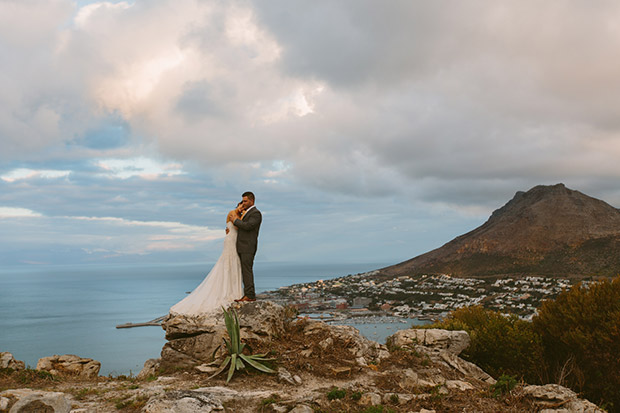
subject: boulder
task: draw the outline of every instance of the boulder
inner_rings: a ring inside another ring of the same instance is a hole
[[[21,370],[25,369],[25,363],[22,361],[16,360],[13,355],[9,352],[0,352],[0,368],[17,370]]]
[[[143,368],[137,376],[137,379],[143,380],[151,376],[156,376],[158,372],[160,365],[160,359],[148,359],[144,364]]]
[[[88,358],[84,358],[74,355],[53,355],[55,356],[40,358],[35,369],[38,370],[47,371],[55,375],[72,375],[84,378],[97,378],[101,367],[101,362]]]
[[[65,394],[60,392],[49,392],[37,390],[25,389],[17,389],[15,390],[8,390],[0,393],[0,398],[5,399],[13,399],[17,401],[10,408],[9,413],[24,413],[29,412],[52,413],[69,413],[71,410],[71,405],[65,397]]]
[[[603,413],[604,411],[594,404],[586,400],[579,398],[575,392],[567,388],[557,384],[548,384],[544,385],[530,385],[523,388],[523,393],[527,396],[533,399],[535,405],[539,407],[541,412],[549,413],[553,412],[557,413],[561,412],[572,413]]]
[[[463,331],[453,331],[438,329],[409,329],[398,331],[387,339],[388,346],[391,348],[410,348],[426,355],[432,360],[457,371],[467,378],[482,381],[493,385],[496,381],[491,376],[476,365],[457,356],[470,345],[470,338],[467,332]],[[411,387],[416,380],[406,376],[404,383],[407,387]],[[418,380],[418,385],[426,386],[435,382],[424,380]],[[453,388],[459,388],[464,391],[466,386],[455,383],[452,383]],[[441,385],[447,380],[443,379],[440,383]]]
[[[495,379],[475,364],[467,361],[448,351],[443,351],[438,354],[438,358],[434,358],[435,361],[444,362],[448,366],[458,371],[466,377],[471,378],[485,382],[490,385],[497,383]]]
[[[421,346],[428,350],[437,352],[446,351],[453,354],[458,355],[469,346],[471,341],[467,332],[463,331],[453,331],[438,329],[408,329],[398,331],[387,339],[388,346],[395,348],[416,348]]]
[[[166,337],[168,341],[164,346],[161,353],[161,367],[175,367],[190,368],[211,361],[224,352],[223,339],[228,338],[223,311],[217,310],[209,313],[196,316],[173,314],[168,315],[162,322],[162,327],[166,332]],[[241,339],[268,339],[283,333],[285,324],[288,320],[284,307],[269,301],[258,301],[246,303],[234,303],[228,308],[234,308],[239,316]]]
[[[256,302],[233,303],[228,309],[235,309],[239,317],[241,330],[247,333],[251,332],[257,335],[270,337],[280,334],[284,331],[286,316],[284,307],[269,301],[256,301]],[[166,332],[166,339],[170,340],[214,332],[221,327],[225,327],[223,310],[215,310],[208,313],[194,316],[177,314],[170,314],[163,320],[162,327]]]

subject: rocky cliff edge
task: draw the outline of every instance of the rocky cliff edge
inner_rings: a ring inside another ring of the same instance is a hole
[[[242,340],[251,347],[253,353],[267,353],[276,360],[272,364],[278,374],[266,374],[253,370],[237,373],[228,384],[224,375],[210,378],[214,368],[211,362],[222,357],[221,339],[226,336],[223,315],[216,313],[200,317],[170,315],[163,324],[168,341],[162,350],[162,358],[147,361],[143,370],[137,377],[89,378],[66,371],[59,375],[34,373],[26,369],[8,353],[2,353],[0,371],[0,411],[13,413],[35,411],[73,413],[131,411],[158,412],[293,412],[426,412],[472,411],[481,412],[604,412],[595,405],[580,398],[569,389],[553,384],[542,386],[518,385],[510,391],[495,395],[492,390],[500,387],[495,380],[475,365],[458,356],[470,342],[467,332],[430,329],[410,329],[397,332],[383,345],[364,338],[353,327],[332,325],[297,317],[292,312],[270,301],[234,305],[239,314]]]

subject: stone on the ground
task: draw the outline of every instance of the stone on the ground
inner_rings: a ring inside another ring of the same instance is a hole
[[[447,380],[445,383],[446,388],[451,390],[455,389],[460,391],[473,390],[474,386],[471,384],[467,382],[459,380]]]
[[[448,366],[455,369],[467,377],[472,377],[478,380],[483,381],[491,385],[496,383],[495,379],[475,364],[462,359],[453,353],[446,351],[438,353],[438,358],[434,359],[437,361],[443,361]]]
[[[364,405],[370,405],[375,406],[381,404],[381,397],[379,394],[370,392],[368,393],[363,393],[361,399],[360,398],[360,403]]]
[[[409,367],[408,369],[403,370],[403,376],[404,376],[401,380],[399,384],[403,389],[411,390],[418,386],[419,378],[418,373]]]
[[[387,339],[388,345],[392,347],[409,348],[414,348],[422,346],[431,351],[447,351],[453,354],[458,355],[469,346],[471,340],[467,332],[463,331],[453,331],[438,329],[408,329],[398,331]]]
[[[144,413],[209,413],[215,411],[220,411],[224,410],[222,403],[218,398],[207,393],[192,391],[171,391],[157,396],[151,397],[144,408]]]
[[[1,398],[17,400],[10,409],[8,413],[24,413],[29,412],[52,413],[69,413],[71,410],[71,405],[65,397],[65,394],[60,392],[51,392],[28,389],[18,389],[14,390],[8,390],[0,393]]]
[[[25,369],[25,362],[21,361],[15,359],[12,353],[8,352],[0,352],[0,368],[17,370],[21,370]]]
[[[10,401],[9,399],[4,397],[0,397],[0,411],[3,410],[7,410]]]
[[[74,355],[53,355],[55,356],[40,358],[35,369],[38,370],[47,371],[55,375],[72,375],[84,378],[96,378],[100,370],[101,366],[101,362],[88,358],[84,358]]]
[[[580,399],[575,392],[567,388],[557,384],[547,384],[545,385],[531,385],[524,387],[523,392],[525,395],[531,397],[536,405],[543,411],[549,413],[553,412],[558,413],[562,411],[569,413],[603,413],[604,411],[594,404],[584,399]]]
[[[293,377],[293,376],[289,371],[282,367],[277,368],[278,379],[280,382],[284,382],[292,385],[296,385],[298,384]]]
[[[303,404],[299,404],[288,413],[313,413],[314,411],[310,406]]]
[[[156,376],[160,366],[160,359],[148,359],[144,364],[143,368],[137,376],[137,379],[143,380],[147,378],[152,376]]]
[[[219,367],[215,365],[203,364],[200,365],[195,367],[195,370],[201,373],[204,373],[212,375],[213,374],[219,370]]]

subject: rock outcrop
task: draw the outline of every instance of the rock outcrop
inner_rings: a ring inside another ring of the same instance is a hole
[[[541,409],[539,413],[604,413],[605,411],[589,401],[579,398],[575,392],[565,387],[555,384],[548,384],[544,385],[532,385],[523,387],[523,393],[528,397],[532,398],[537,406]]]
[[[35,369],[38,370],[47,371],[54,375],[67,375],[78,376],[84,378],[95,378],[98,376],[101,366],[101,362],[88,358],[84,358],[74,355],[53,355],[55,356],[40,358]]]
[[[4,369],[21,370],[25,369],[25,362],[21,361],[15,359],[12,353],[8,352],[0,352],[0,368]]]
[[[469,346],[471,341],[467,332],[463,331],[451,331],[439,329],[408,329],[398,331],[387,339],[388,346],[395,347],[404,347],[417,348],[425,352],[438,353],[445,351],[453,354],[458,355]]]
[[[164,346],[161,353],[161,364],[162,368],[171,367],[179,367],[183,368],[194,367],[213,360],[218,350],[223,351],[223,339],[228,337],[225,325],[223,312],[219,310],[211,313],[198,316],[192,316],[171,314],[162,322],[162,327],[166,332],[166,337],[168,341]],[[285,309],[281,306],[269,301],[259,301],[232,305],[239,314],[241,339],[268,339],[283,333],[287,317]]]
[[[491,384],[495,384],[495,379],[476,365],[457,356],[470,345],[471,340],[467,332],[463,331],[451,331],[439,329],[408,329],[399,331],[387,339],[388,346],[395,348],[409,348],[426,355],[435,362],[455,370],[465,376]],[[468,387],[468,385],[453,384],[453,386],[460,387]]]

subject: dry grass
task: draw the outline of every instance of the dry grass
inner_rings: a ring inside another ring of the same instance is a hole
[[[277,360],[277,365],[283,367],[292,373],[307,372],[319,377],[334,378],[354,378],[364,370],[355,363],[354,355],[349,351],[352,343],[332,337],[326,330],[316,330],[311,334],[306,335],[304,330],[308,322],[304,319],[299,319],[288,324],[282,336],[269,342],[249,341],[250,345],[255,352],[268,353]],[[324,348],[319,344],[329,337],[333,338],[333,344]]]

